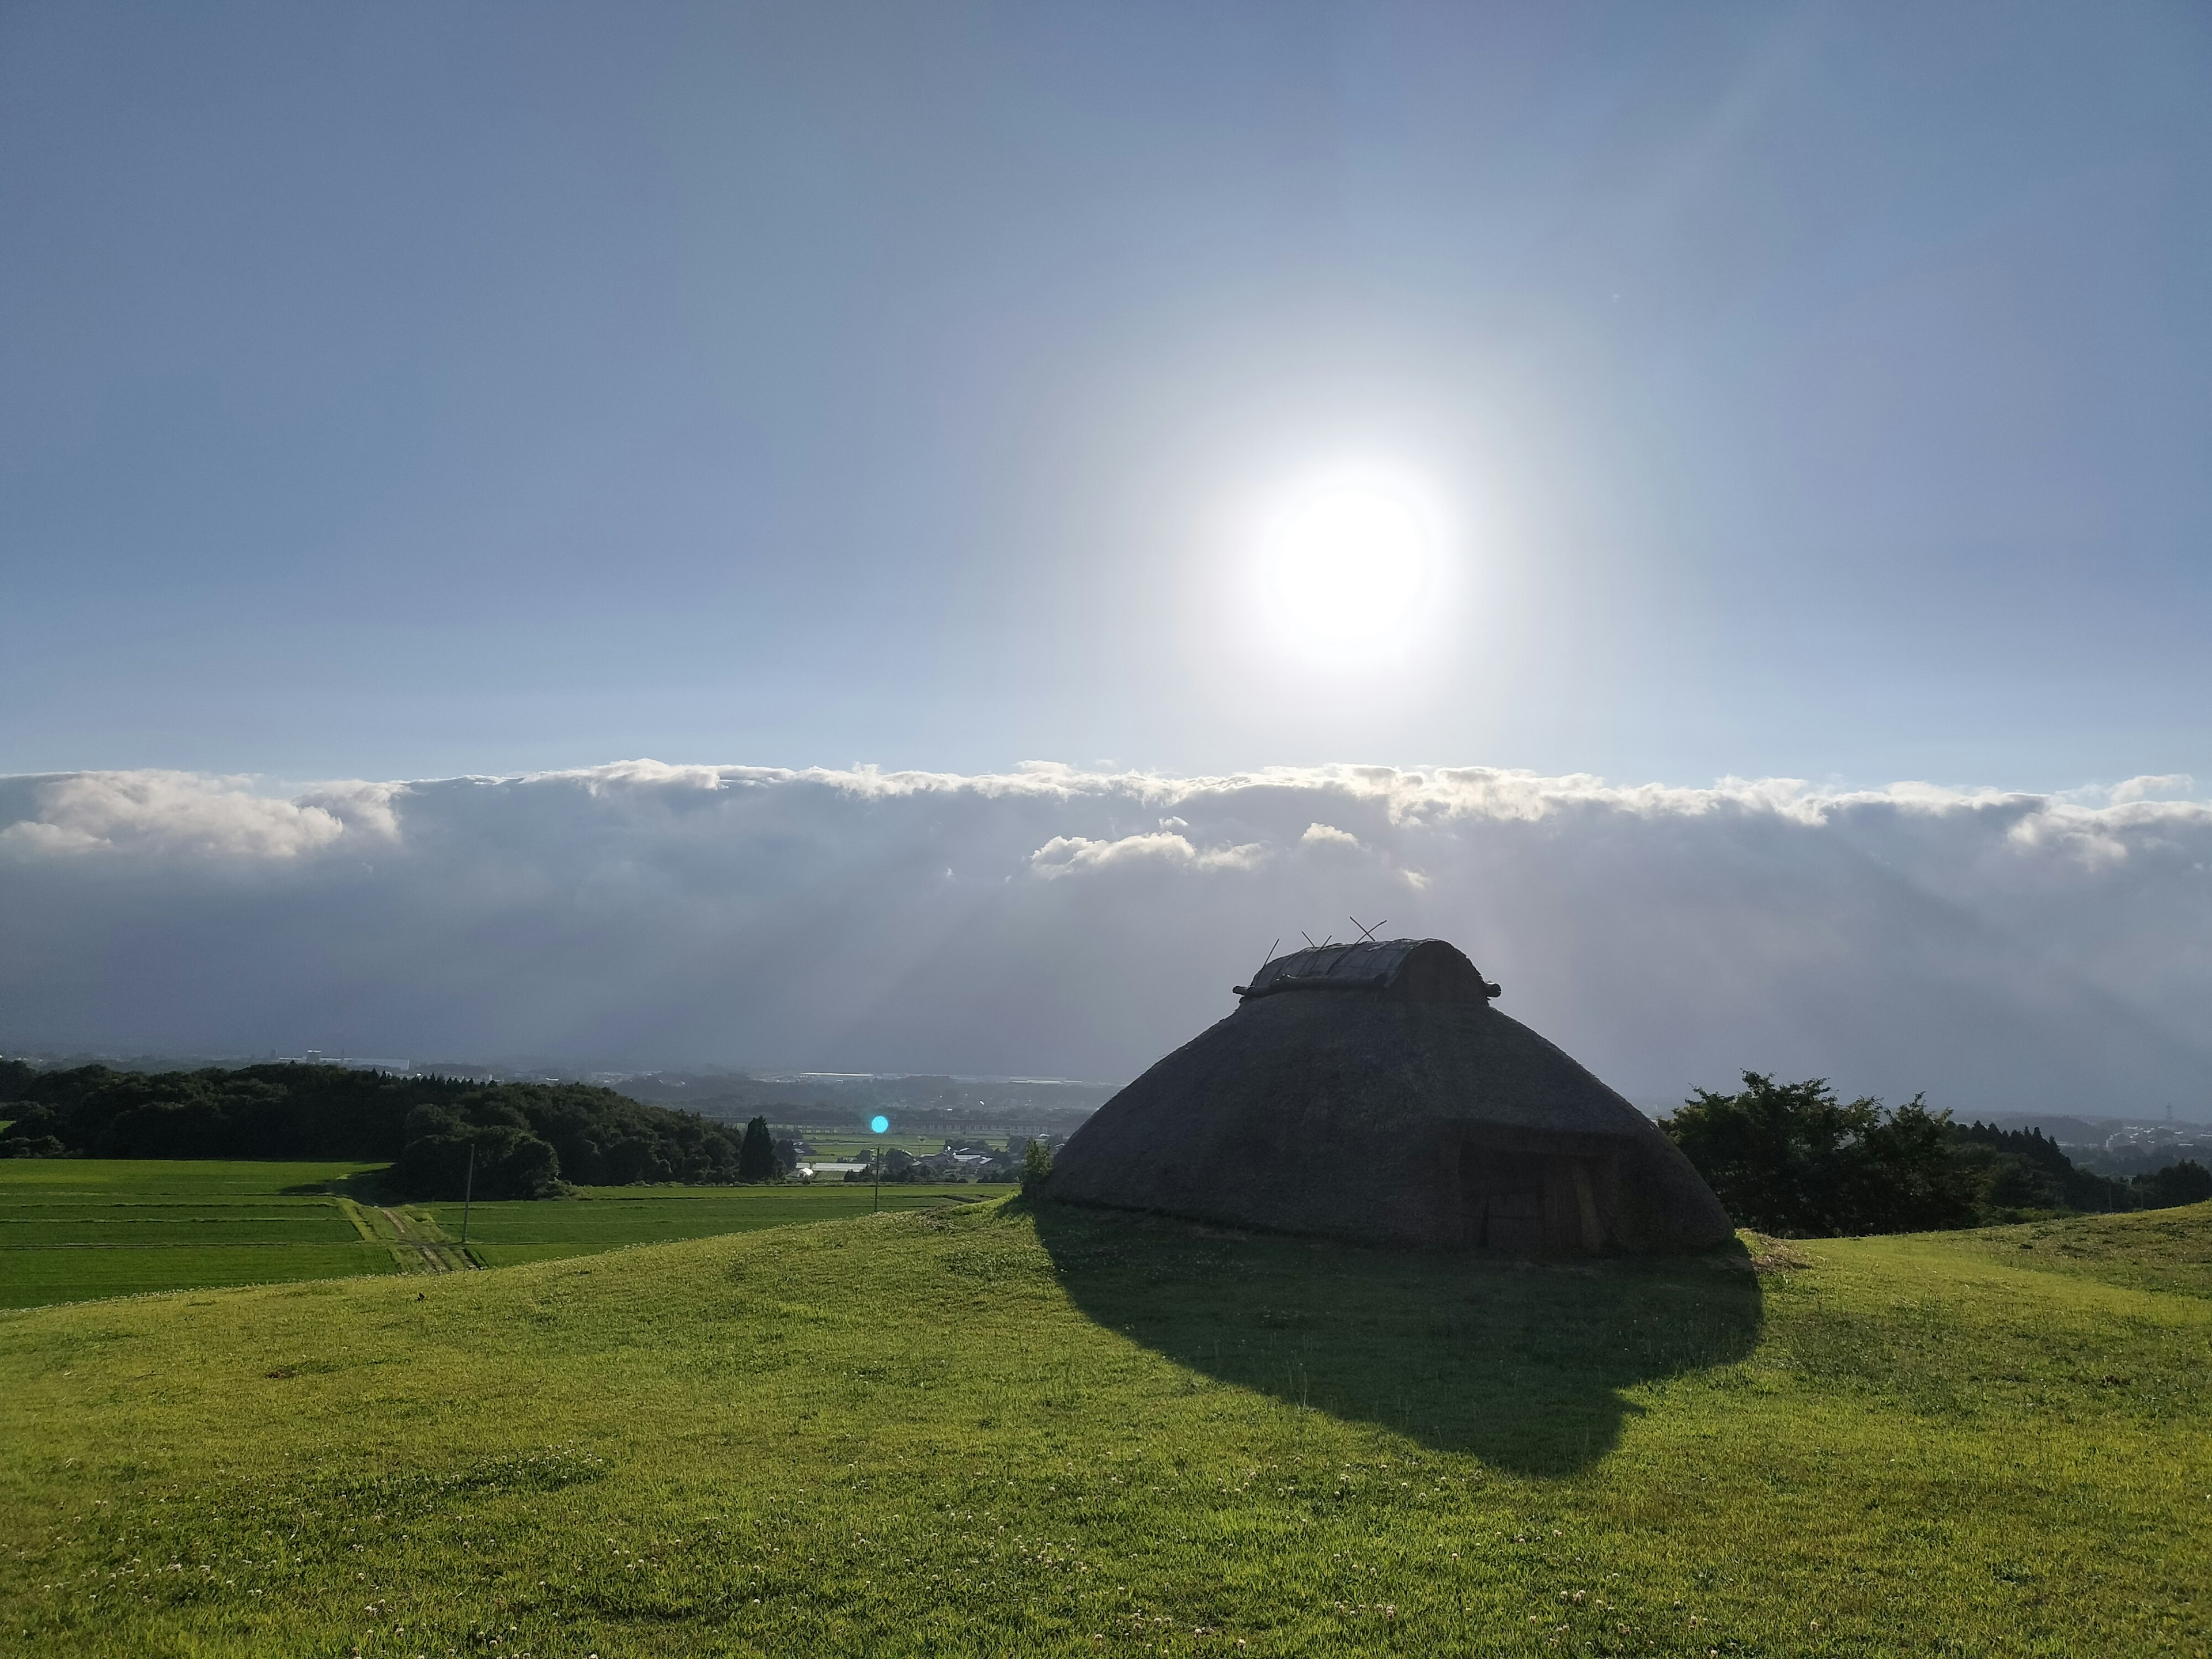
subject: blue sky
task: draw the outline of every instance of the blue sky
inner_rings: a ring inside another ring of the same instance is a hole
[[[2199,6],[9,6],[0,22],[0,771],[162,767],[293,778],[405,777],[659,760],[994,769],[1034,757],[1178,771],[1334,762],[1501,765],[1696,785],[1728,775],[2050,789],[2212,769],[2207,531],[2212,530],[2212,21]],[[1435,509],[1420,626],[1355,665],[1271,634],[1240,540],[1268,509],[1345,465],[1393,468]]]
[[[809,4],[8,6],[0,18],[0,1046],[481,1056],[1127,1077],[1220,1012],[1272,939],[1365,920],[1462,945],[1528,1019],[1641,1101],[1728,1084],[1741,1065],[1971,1109],[2208,1110],[2206,927],[2211,925],[2212,13],[2188,6]]]

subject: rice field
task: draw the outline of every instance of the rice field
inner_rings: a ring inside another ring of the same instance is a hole
[[[917,1158],[933,1155],[945,1150],[945,1138],[943,1134],[902,1134],[892,1133],[879,1136],[861,1133],[806,1131],[803,1136],[817,1158],[841,1161],[866,1161],[874,1152],[897,1149]],[[1004,1146],[1008,1137],[1002,1132],[973,1138],[986,1140],[994,1148]]]
[[[18,1307],[154,1291],[401,1272],[391,1248],[356,1221],[341,1191],[372,1166],[351,1164],[58,1159],[0,1160],[0,1306]]]
[[[17,1159],[0,1161],[0,1307],[22,1307],[157,1291],[367,1275],[458,1271],[870,1212],[874,1189],[837,1183],[814,1187],[583,1188],[577,1198],[471,1206],[466,1254],[461,1251],[462,1205],[388,1203],[375,1188],[377,1165],[329,1163]],[[975,1195],[977,1188],[898,1185],[884,1189],[884,1209],[908,1209]]]

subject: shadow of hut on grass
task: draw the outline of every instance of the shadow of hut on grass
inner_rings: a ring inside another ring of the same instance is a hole
[[[1739,1361],[1753,1350],[1763,1322],[1761,1290],[1740,1244],[1699,1257],[1616,1258],[1556,1263],[1520,1261],[1482,1252],[1397,1252],[1308,1238],[1238,1233],[1170,1219],[1042,1202],[1032,1210],[1038,1235],[1070,1297],[1086,1316],[1182,1365],[1341,1420],[1376,1424],[1438,1450],[1472,1455],[1497,1468],[1533,1477],[1571,1474],[1610,1452],[1632,1407],[1623,1389]]]

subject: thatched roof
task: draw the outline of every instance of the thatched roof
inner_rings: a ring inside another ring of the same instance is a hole
[[[1490,1006],[1498,990],[1446,941],[1403,939],[1311,950],[1271,960],[1240,993],[1239,1009],[1159,1062],[1106,1103],[1059,1153],[1047,1190],[1060,1200],[1404,1246],[1480,1245],[1530,1253],[1704,1249],[1732,1236],[1726,1212],[1686,1159],[1641,1113],[1547,1040]]]
[[[1480,994],[1486,999],[1500,995],[1498,986],[1486,982],[1462,953],[1441,940],[1396,939],[1315,946],[1268,960],[1248,987],[1234,987],[1235,994],[1246,1000],[1288,991],[1375,989],[1391,990],[1426,1000],[1455,1000]]]

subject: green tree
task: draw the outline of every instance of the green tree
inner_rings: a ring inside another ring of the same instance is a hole
[[[1870,1097],[1842,1103],[1824,1079],[1787,1084],[1747,1070],[1741,1090],[1729,1095],[1703,1090],[1659,1125],[1688,1156],[1738,1224],[1786,1237],[1923,1230],[1972,1224],[1975,1218],[1975,1182],[1953,1161],[1949,1114],[1929,1111],[1920,1097],[1893,1113]]]
[[[2136,1182],[2146,1207],[2164,1208],[2200,1202],[2212,1198],[2212,1172],[2192,1159],[2170,1164],[2148,1176],[2137,1177]]]
[[[765,1117],[756,1115],[747,1123],[739,1152],[738,1177],[740,1182],[763,1182],[775,1179],[778,1173],[775,1144]]]
[[[410,1139],[390,1172],[392,1183],[409,1196],[458,1200],[471,1193],[478,1200],[532,1199],[552,1196],[562,1191],[557,1153],[550,1145],[522,1128],[503,1124],[484,1125],[464,1124]]]
[[[404,1187],[422,1180],[444,1193],[449,1159],[433,1147],[409,1155],[417,1142],[472,1144],[479,1132],[507,1131],[550,1147],[556,1173],[548,1175],[541,1153],[517,1153],[510,1185],[556,1193],[563,1178],[590,1184],[670,1180],[722,1182],[736,1179],[741,1136],[727,1126],[629,1099],[605,1089],[574,1085],[495,1084],[434,1075],[398,1076],[342,1067],[284,1063],[158,1073],[122,1073],[98,1065],[50,1073],[0,1060],[0,1098],[12,1123],[0,1133],[0,1157],[53,1140],[70,1154],[101,1158],[393,1160]]]
[[[1041,1139],[1030,1139],[1024,1147],[1022,1162],[1022,1187],[1024,1193],[1036,1194],[1050,1172],[1052,1164],[1051,1152],[1046,1143]]]

